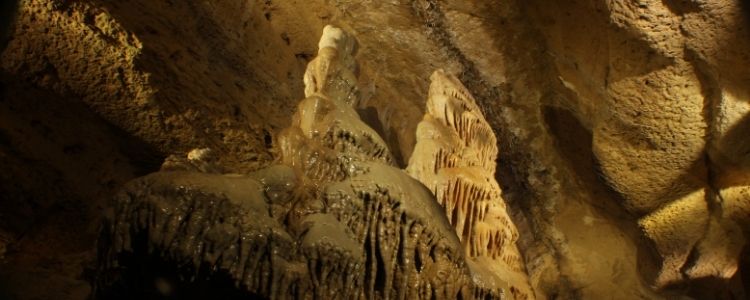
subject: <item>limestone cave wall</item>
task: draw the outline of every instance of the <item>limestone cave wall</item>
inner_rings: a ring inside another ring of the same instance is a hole
[[[22,0],[4,2],[0,35],[0,185],[0,299],[84,299],[101,276],[96,246],[103,222],[124,191],[156,177],[132,180],[165,168],[194,149],[211,148],[210,168],[197,167],[204,173],[256,174],[284,162],[284,147],[305,148],[291,142],[289,127],[301,127],[299,117],[311,93],[307,67],[319,54],[319,39],[328,23],[339,27],[357,40],[353,50],[356,96],[353,109],[374,140],[390,169],[405,169],[429,189],[439,172],[414,174],[416,163],[435,160],[420,129],[431,109],[431,76],[438,68],[456,76],[493,135],[494,144],[479,147],[497,155],[496,165],[482,165],[481,171],[460,171],[489,181],[487,189],[499,194],[512,231],[530,296],[542,299],[658,299],[680,297],[746,299],[748,263],[745,237],[750,228],[750,4],[742,0],[545,1],[539,0],[400,0],[396,1],[294,0],[189,1]],[[463,280],[471,266],[449,271]],[[457,243],[474,237],[456,232]],[[232,286],[209,287],[232,291]]]

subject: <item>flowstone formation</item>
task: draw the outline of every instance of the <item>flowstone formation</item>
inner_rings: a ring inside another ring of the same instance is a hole
[[[232,295],[275,298],[406,299],[504,299],[517,295],[524,298],[532,294],[510,274],[521,276],[523,269],[513,243],[516,233],[500,203],[483,203],[488,199],[498,201],[500,192],[496,182],[489,180],[488,198],[469,196],[462,203],[479,207],[475,210],[467,210],[481,215],[462,215],[461,220],[477,228],[470,238],[457,234],[432,192],[421,183],[393,165],[393,157],[380,136],[360,120],[355,108],[359,98],[354,57],[355,40],[340,29],[327,26],[320,41],[318,57],[309,64],[304,78],[306,98],[300,102],[291,126],[278,135],[276,143],[277,165],[249,174],[219,174],[221,170],[213,165],[210,149],[193,150],[186,158],[170,157],[161,171],[133,181],[116,197],[116,206],[105,224],[100,241],[100,267],[96,293],[98,297],[141,296],[156,293],[168,296],[194,296],[218,289]],[[475,166],[482,169],[476,180],[488,180],[495,168],[489,166],[497,152],[496,148],[471,145],[467,148],[485,151]],[[469,134],[482,145],[488,141],[494,146],[494,137],[488,128],[479,126],[487,131]]]
[[[433,192],[464,246],[464,251],[475,281],[478,285],[493,284],[500,282],[508,283],[510,291],[516,299],[533,298],[533,292],[529,285],[524,263],[516,245],[518,233],[507,212],[498,183],[494,178],[498,151],[496,138],[472,96],[455,76],[447,74],[441,69],[432,74],[426,113],[417,130],[417,142],[407,169],[408,173],[422,182]]]

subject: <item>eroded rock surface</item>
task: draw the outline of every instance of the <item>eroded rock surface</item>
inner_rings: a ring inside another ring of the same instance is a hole
[[[211,280],[224,275],[243,293],[273,298],[327,298],[430,299],[530,297],[533,293],[508,273],[523,278],[524,268],[514,243],[517,234],[504,209],[497,184],[487,177],[479,178],[492,187],[458,200],[466,207],[476,204],[477,208],[457,213],[465,223],[475,226],[470,237],[459,238],[431,190],[395,166],[388,147],[378,134],[360,120],[354,107],[359,98],[353,55],[355,40],[339,28],[325,27],[320,44],[319,56],[310,63],[305,78],[307,98],[300,103],[290,126],[278,136],[278,165],[247,175],[221,175],[216,172],[208,149],[193,149],[185,159],[169,158],[160,172],[136,180],[117,196],[117,205],[103,232],[98,296],[103,297],[118,293],[117,285],[128,281],[126,269],[137,267],[137,258],[155,256],[169,264],[183,266],[177,273],[193,274],[195,280]],[[478,127],[452,127],[472,148],[485,152],[476,166],[490,174],[494,172],[494,157],[497,153],[493,136],[473,102],[465,102],[474,108],[468,111],[480,122]],[[447,77],[440,71],[436,76],[436,93],[463,92],[463,98],[440,98],[434,94],[435,100],[459,100],[436,108],[453,109],[471,98],[454,77]],[[451,87],[439,80],[450,80]]]
[[[0,244],[6,245],[5,260],[0,260],[0,298],[84,299],[87,292],[100,208],[129,180],[157,170],[166,156],[165,169],[249,173],[271,165],[279,147],[279,130],[288,126],[299,101],[308,96],[303,85],[307,63],[317,54],[323,24],[337,24],[358,37],[359,85],[355,111],[387,145],[395,166],[404,167],[412,155],[430,84],[429,76],[437,67],[457,75],[474,97],[497,138],[500,151],[496,175],[519,233],[518,243],[537,297],[585,299],[676,298],[687,294],[695,298],[747,298],[749,259],[745,239],[748,233],[748,70],[748,7],[744,1],[665,0],[661,1],[510,1],[416,0],[394,1],[175,1],[19,0],[15,18],[5,18],[13,9],[1,13],[11,27],[2,27],[0,85],[0,183]],[[188,159],[183,153],[210,147],[215,158]],[[345,84],[353,78],[344,71],[329,78]],[[271,206],[275,216],[283,216],[291,204]],[[326,92],[354,96],[351,86]],[[348,166],[347,160],[333,154],[324,159]],[[372,136],[370,131],[349,129],[355,134]],[[340,166],[325,172],[348,174]],[[297,176],[300,181],[328,182]]]
[[[481,286],[487,285],[493,288],[500,288],[496,284],[501,281],[505,290],[517,299],[533,298],[533,292],[528,283],[525,265],[516,245],[518,233],[506,210],[500,187],[494,177],[498,151],[495,136],[472,96],[454,75],[446,74],[442,69],[432,74],[426,115],[417,128],[417,143],[409,161],[408,172],[431,189],[462,242],[475,282]]]
[[[728,279],[734,276],[745,239],[747,216],[735,212],[735,203],[746,201],[736,191],[747,189],[747,150],[746,138],[739,138],[734,132],[747,130],[748,93],[745,86],[750,74],[744,69],[730,66],[750,64],[747,56],[739,53],[748,50],[746,4],[734,1],[632,1],[568,5],[562,10],[537,7],[540,16],[559,21],[542,26],[552,51],[565,54],[554,59],[565,87],[577,95],[563,102],[588,126],[593,134],[592,148],[602,174],[610,186],[623,196],[623,205],[638,218],[638,223],[646,236],[653,241],[661,259],[660,271],[650,281],[662,287],[710,277]],[[602,29],[587,31],[583,36],[571,37],[566,27],[573,25]],[[582,23],[579,16],[589,16]],[[584,39],[592,42],[587,44],[579,43]],[[596,10],[593,15],[583,12]]]

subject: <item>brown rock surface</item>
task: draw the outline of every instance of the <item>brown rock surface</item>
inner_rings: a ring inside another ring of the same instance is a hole
[[[517,299],[534,299],[534,293],[528,282],[525,265],[516,245],[518,232],[507,212],[505,202],[501,197],[501,190],[494,176],[496,170],[497,144],[495,136],[472,96],[454,75],[446,74],[442,69],[432,73],[426,115],[417,127],[417,142],[407,168],[408,173],[422,182],[433,192],[464,246],[464,251],[473,274],[472,278],[477,285],[496,286],[502,281],[506,293]]]
[[[389,150],[381,138],[359,119],[353,106],[359,99],[353,54],[355,40],[338,28],[326,25],[319,46],[319,54],[308,66],[305,78],[306,99],[300,103],[290,126],[279,135],[279,164],[248,175],[210,174],[215,162],[206,148],[189,152],[186,160],[169,159],[161,171],[135,180],[118,193],[112,214],[106,218],[99,244],[99,268],[96,274],[96,298],[146,297],[154,293],[169,297],[222,297],[238,295],[285,299],[310,297],[318,299],[380,299],[533,298],[515,243],[517,234],[505,211],[496,182],[486,192],[492,194],[489,202],[471,215],[462,214],[467,224],[475,224],[471,238],[460,241],[432,192],[401,170],[393,167]],[[462,128],[460,138],[475,137],[470,149],[486,149],[482,162],[487,171],[494,171],[495,141],[485,121],[475,128]],[[434,86],[448,92],[458,91],[457,87],[446,86],[448,76],[435,76]],[[161,278],[160,273],[191,277],[190,281]],[[473,109],[469,116],[481,118],[478,108],[472,101]],[[230,295],[222,293],[222,287],[235,285]],[[466,198],[468,205],[487,200]],[[169,288],[161,289],[153,282],[165,282]],[[482,137],[492,137],[489,144],[483,143]]]
[[[281,129],[289,125],[298,102],[306,96],[301,84],[308,61],[315,55],[324,24],[337,24],[358,38],[359,101],[354,110],[388,144],[394,164],[404,168],[416,144],[417,127],[425,111],[430,75],[438,67],[456,75],[472,95],[498,139],[499,156],[497,174],[509,214],[519,229],[518,245],[537,296],[553,298],[657,298],[683,295],[745,298],[742,282],[749,283],[744,236],[748,233],[749,131],[748,8],[744,1],[665,0],[661,1],[456,1],[452,0],[372,1],[179,1],[21,0],[6,41],[2,39],[0,109],[0,194],[0,248],[7,248],[0,270],[0,298],[82,298],[89,290],[86,280],[93,265],[93,242],[101,208],[126,181],[157,169],[164,158],[200,147],[214,150],[217,171],[247,173],[270,165]],[[657,291],[651,284],[668,285]]]
[[[735,275],[739,254],[745,242],[742,232],[746,216],[728,213],[738,200],[724,199],[722,189],[732,186],[747,186],[747,150],[747,140],[736,135],[735,130],[743,130],[749,110],[745,85],[750,75],[742,66],[750,63],[745,51],[750,45],[747,41],[748,20],[744,3],[729,1],[657,1],[625,2],[578,4],[553,7],[539,5],[536,10],[538,18],[545,20],[540,30],[546,34],[562,84],[577,97],[566,98],[561,104],[570,110],[593,134],[593,151],[607,183],[623,196],[624,206],[637,217],[644,232],[654,242],[663,264],[654,284],[660,286],[709,277],[728,279]],[[570,28],[589,29],[574,32]]]

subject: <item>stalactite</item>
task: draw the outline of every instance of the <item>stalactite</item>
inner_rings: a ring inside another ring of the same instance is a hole
[[[290,126],[277,137],[277,165],[246,175],[222,175],[212,171],[210,161],[201,160],[198,154],[210,151],[196,151],[187,161],[175,156],[165,163],[163,171],[135,180],[116,199],[117,204],[103,231],[100,269],[117,271],[120,258],[125,254],[145,251],[171,263],[187,267],[192,277],[226,274],[237,287],[250,293],[276,299],[299,298],[334,299],[464,299],[479,298],[500,299],[509,294],[500,289],[484,287],[473,282],[471,268],[467,263],[467,253],[484,253],[501,244],[491,237],[505,235],[482,223],[493,210],[489,207],[500,191],[486,188],[487,183],[467,173],[456,176],[441,172],[462,166],[460,147],[441,150],[438,160],[430,164],[429,171],[441,173],[449,185],[441,187],[439,199],[447,199],[448,206],[441,207],[435,197],[436,186],[431,190],[395,166],[389,149],[376,132],[361,121],[355,109],[358,99],[353,52],[355,40],[339,29],[326,26],[320,45],[319,56],[309,64],[305,79],[307,98],[301,101]],[[447,114],[468,145],[474,145],[466,137],[481,131],[482,124],[465,118],[471,107],[463,106],[461,114]],[[475,243],[461,242],[447,216],[454,218]],[[472,168],[484,173],[487,167],[479,161],[472,161]],[[468,100],[468,94],[452,90],[453,96]],[[103,280],[96,287],[105,291],[108,285]],[[137,243],[145,235],[145,246]]]
[[[533,293],[526,277],[525,268],[515,243],[518,233],[506,211],[499,185],[494,179],[496,165],[495,160],[498,153],[495,136],[476,103],[464,86],[453,76],[438,70],[432,75],[426,114],[418,128],[416,145],[407,169],[408,173],[430,187],[462,242],[464,251],[469,260],[479,257],[486,257],[493,261],[492,266],[476,264],[472,271],[497,275],[509,284],[509,289],[504,293],[513,295],[517,298],[533,298]],[[507,273],[515,273],[509,276],[503,276]]]

